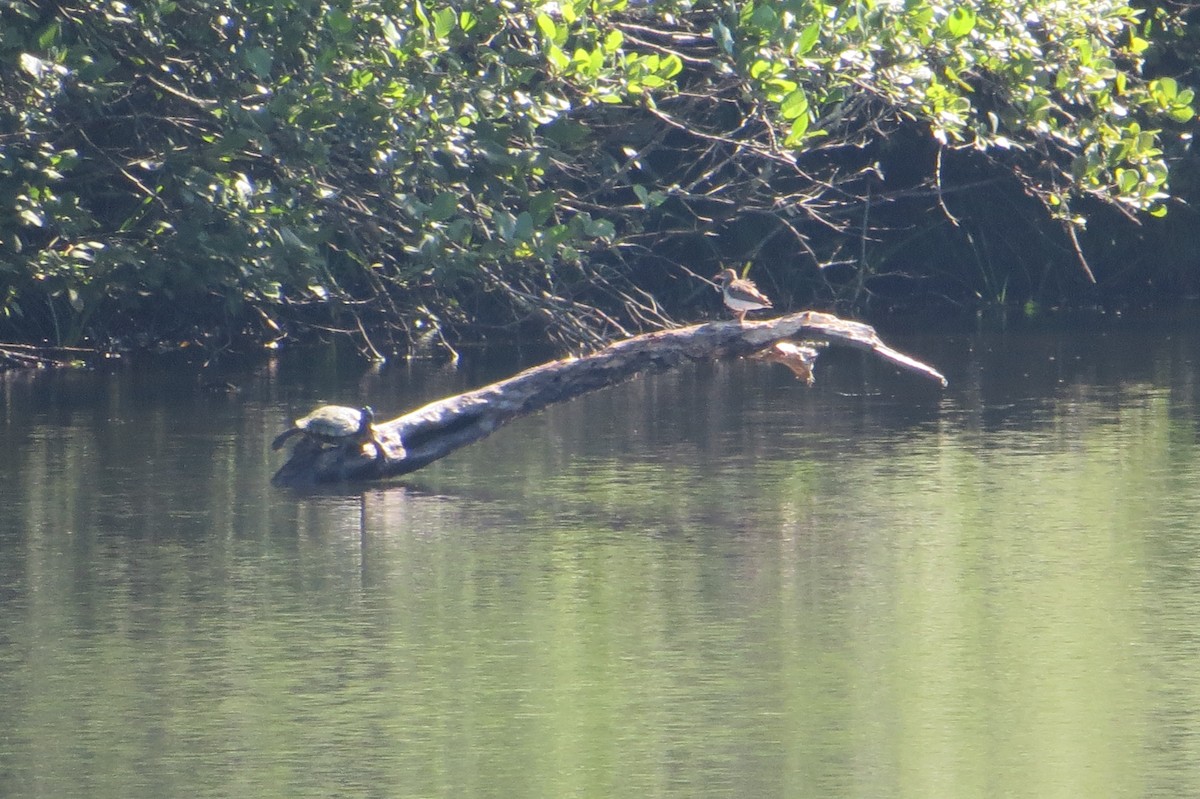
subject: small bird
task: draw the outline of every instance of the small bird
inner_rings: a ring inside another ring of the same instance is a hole
[[[772,308],[773,306],[769,298],[758,289],[753,282],[747,279],[738,278],[736,272],[732,269],[727,268],[714,277],[720,286],[723,296],[724,304],[733,311],[738,320],[739,324],[744,322],[747,311]]]

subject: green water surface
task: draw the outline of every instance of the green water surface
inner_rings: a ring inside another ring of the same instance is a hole
[[[365,397],[385,415],[504,376],[510,364],[393,366],[374,374],[311,357],[239,372],[237,395],[207,395],[188,375],[125,367],[110,374],[0,376],[0,797],[914,797],[1194,797],[1200,791],[1200,331],[1186,319],[1154,326],[1115,324],[1002,333],[897,336],[893,341],[949,373],[947,391],[847,354],[830,354],[809,390],[781,368],[735,361],[650,376],[518,422],[404,481],[300,494],[269,486],[281,458],[268,444],[290,414],[318,401]]]

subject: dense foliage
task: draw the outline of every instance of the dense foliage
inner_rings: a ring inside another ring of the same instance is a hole
[[[353,0],[150,0],[146,2],[0,0],[0,207],[0,297],[10,333],[65,342],[136,334],[144,341],[253,333],[272,340],[300,329],[354,330],[381,347],[536,327],[576,344],[660,324],[713,298],[703,281],[722,261],[752,262],[764,288],[802,302],[862,302],[896,287],[895,277],[1004,298],[1001,279],[986,264],[959,276],[947,263],[911,264],[950,245],[991,258],[980,237],[997,234],[990,215],[1009,213],[1008,226],[1030,224],[1032,207],[1059,221],[1086,271],[1077,236],[1086,208],[1110,207],[1132,217],[1164,212],[1173,130],[1191,119],[1192,91],[1168,75],[1147,79],[1141,67],[1155,37],[1178,33],[1171,16],[1138,12],[1120,0],[989,2],[982,0],[818,0],[718,2]]]

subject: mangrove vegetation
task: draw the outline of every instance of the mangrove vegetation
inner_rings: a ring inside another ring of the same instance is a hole
[[[0,340],[103,347],[270,345],[315,334],[347,334],[375,354],[527,334],[576,349],[718,313],[709,277],[723,267],[747,268],[781,311],[804,307],[864,313],[894,309],[1121,301],[1196,292],[1200,279],[1189,245],[1197,222],[1186,205],[1196,52],[1185,5],[1098,0],[654,0],[271,0],[0,0]]]

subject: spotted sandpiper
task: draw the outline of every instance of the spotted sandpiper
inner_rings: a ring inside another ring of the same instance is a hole
[[[722,291],[724,304],[733,311],[739,322],[743,324],[747,311],[772,308],[772,302],[750,280],[739,278],[734,270],[726,268],[715,277]]]

